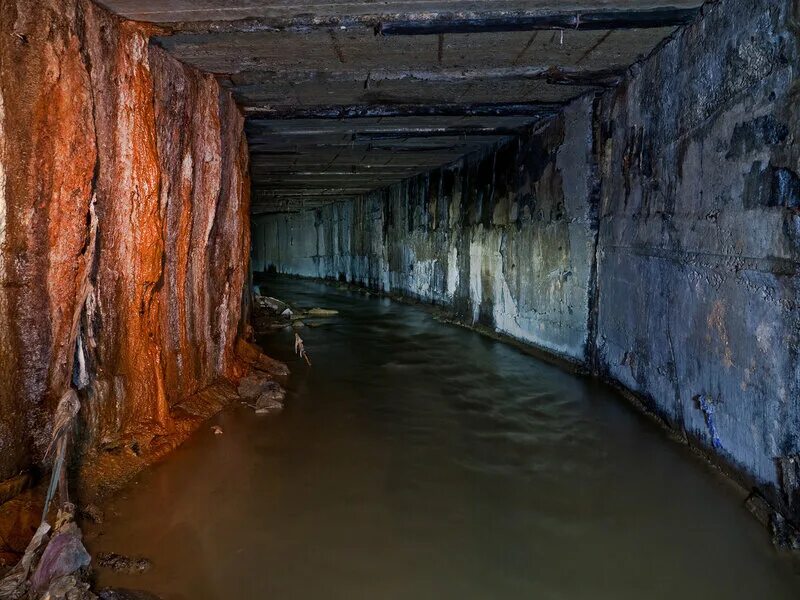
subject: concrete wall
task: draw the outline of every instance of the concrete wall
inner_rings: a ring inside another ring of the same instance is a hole
[[[703,19],[677,34],[646,61],[633,67],[623,85],[593,101],[581,99],[545,130],[478,160],[469,160],[361,200],[337,204],[316,212],[264,217],[254,227],[254,268],[319,277],[341,278],[447,305],[464,321],[483,323],[526,342],[576,360],[636,394],[653,411],[748,484],[756,487],[780,510],[800,523],[800,276],[800,82],[797,77],[800,8],[794,0],[725,0],[707,5]]]
[[[596,233],[595,206],[588,204],[596,174],[592,164],[592,100],[577,102],[545,128],[479,157],[472,157],[356,201],[333,204],[319,210],[256,218],[253,227],[253,268],[257,271],[273,266],[280,272],[357,282],[381,290],[401,293],[448,307],[465,322],[482,324],[567,358],[582,362],[586,360],[588,307]]]

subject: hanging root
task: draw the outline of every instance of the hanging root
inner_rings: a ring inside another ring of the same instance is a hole
[[[304,359],[309,366],[311,366],[311,362],[305,349],[303,341],[299,334],[295,332],[295,353]]]

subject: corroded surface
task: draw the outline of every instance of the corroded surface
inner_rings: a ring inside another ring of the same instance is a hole
[[[241,368],[234,354],[249,247],[247,157],[242,115],[213,78],[183,66],[148,43],[150,28],[121,20],[86,0],[71,2],[20,0],[0,6],[0,349],[0,481],[37,464],[49,435],[48,417],[58,396],[71,384],[80,390],[83,406],[80,445],[86,452],[100,449],[142,453],[183,428],[173,408],[220,377],[235,377]]]

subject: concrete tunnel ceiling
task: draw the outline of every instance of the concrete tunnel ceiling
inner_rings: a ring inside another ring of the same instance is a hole
[[[703,0],[503,0],[497,1],[439,0],[360,2],[229,0],[106,0],[106,6],[127,18],[157,23],[165,29],[154,41],[182,61],[216,75],[221,84],[230,89],[246,114],[246,131],[250,147],[254,214],[298,210],[362,195],[507,140],[521,129],[555,115],[563,105],[582,94],[616,84],[623,72],[698,12]]]

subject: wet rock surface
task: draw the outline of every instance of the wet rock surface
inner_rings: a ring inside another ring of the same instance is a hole
[[[281,389],[279,384],[272,380],[269,375],[253,373],[242,378],[236,391],[243,400],[254,400],[264,393],[271,389]]]

